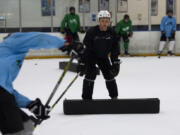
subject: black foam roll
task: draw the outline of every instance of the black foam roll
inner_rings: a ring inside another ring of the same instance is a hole
[[[141,99],[119,99],[115,100],[107,99],[86,100],[69,100],[65,99],[63,103],[64,114],[68,115],[87,114],[136,114],[159,113],[160,109],[160,100],[157,98],[145,98]]]

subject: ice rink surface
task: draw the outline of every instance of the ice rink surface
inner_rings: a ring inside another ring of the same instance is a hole
[[[126,58],[122,58],[121,70],[119,76],[116,78],[119,90],[119,98],[147,98],[158,97],[161,101],[161,110],[160,114],[133,114],[107,115],[87,115],[67,116],[63,114],[62,99],[60,102],[51,113],[51,118],[44,122],[36,128],[34,134],[37,135],[180,135],[180,57],[162,57],[160,60],[156,57],[130,57]],[[62,72],[63,71],[58,69],[59,63],[63,59],[51,59],[47,60],[25,60],[21,71],[17,79],[15,80],[14,85],[15,89],[32,99],[38,97],[45,103],[48,97]],[[105,82],[102,75],[97,77],[94,90],[94,98],[109,98],[105,85]],[[83,78],[80,76],[73,86],[72,86],[64,97],[70,99],[81,99],[81,94]],[[77,74],[68,72],[62,84],[59,88],[53,101],[58,97],[65,87],[73,78]]]

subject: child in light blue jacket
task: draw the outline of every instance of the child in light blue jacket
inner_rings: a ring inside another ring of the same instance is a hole
[[[169,10],[167,13],[167,16],[164,16],[162,19],[160,27],[161,33],[160,45],[159,46],[159,47],[158,55],[159,59],[162,52],[167,40],[169,40],[169,44],[168,44],[169,49],[168,53],[169,55],[173,55],[173,51],[175,43],[175,39],[176,25],[176,19],[177,18],[173,17],[173,11]]]

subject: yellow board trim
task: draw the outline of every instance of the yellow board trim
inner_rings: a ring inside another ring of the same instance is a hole
[[[28,56],[24,59],[47,59],[60,58],[69,58],[69,56]]]
[[[139,57],[137,56],[143,57],[145,57],[148,56],[146,57],[151,56],[157,56],[157,54],[131,54],[131,56],[136,56]],[[167,56],[167,54],[161,54],[161,56]],[[175,54],[175,56],[180,56],[180,54]],[[123,54],[119,56],[125,56]]]
[[[28,56],[24,59],[47,59],[60,58],[68,58],[70,57],[65,55],[63,56]],[[138,57],[138,56],[141,57],[156,56],[158,55],[156,54],[131,54],[131,56]],[[167,54],[163,54],[160,56],[167,56]],[[180,54],[175,54],[175,56],[180,56]],[[119,56],[125,56],[123,54]]]

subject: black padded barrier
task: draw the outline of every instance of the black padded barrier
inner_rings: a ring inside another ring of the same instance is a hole
[[[63,103],[64,114],[68,115],[93,114],[150,114],[159,113],[160,109],[160,100],[157,98],[146,98],[140,99],[136,98],[138,99],[118,99],[114,100],[108,99],[104,99],[86,100],[69,100],[65,99]]]

